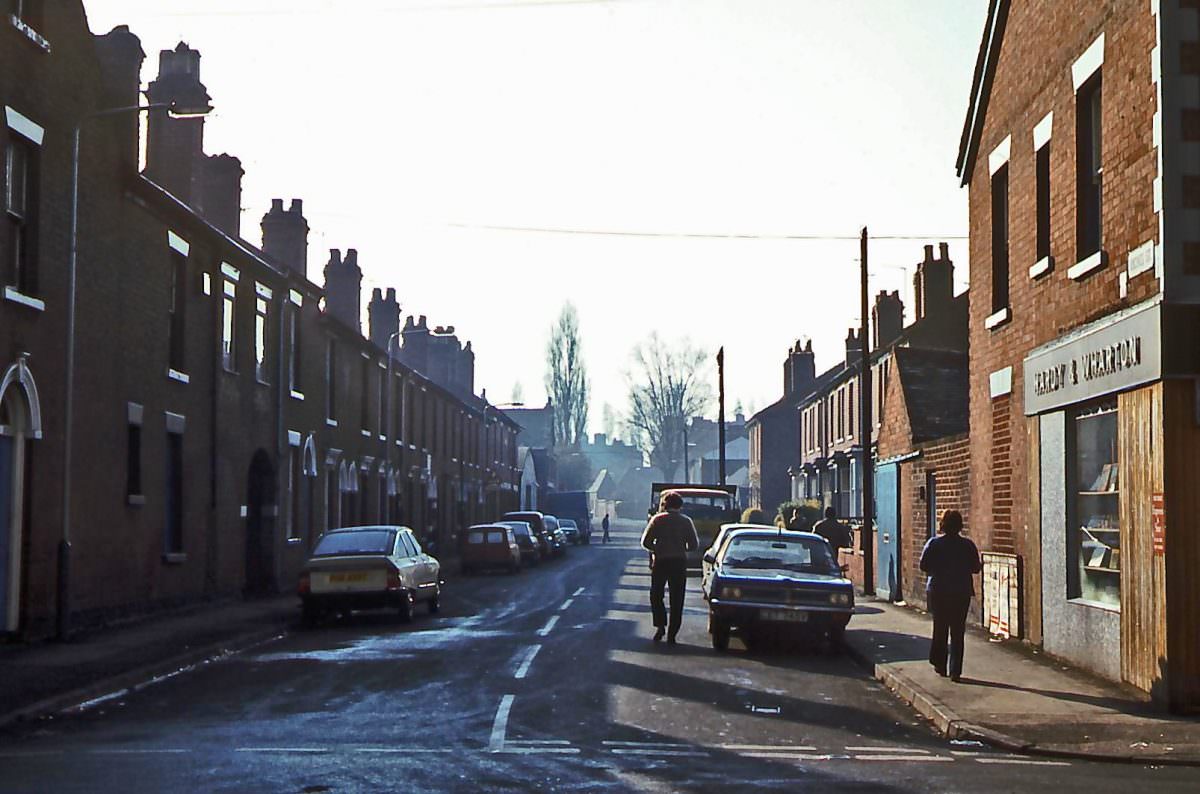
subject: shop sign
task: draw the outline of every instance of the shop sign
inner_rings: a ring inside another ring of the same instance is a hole
[[[1165,521],[1164,498],[1162,493],[1153,493],[1152,498],[1152,535],[1153,551],[1156,556],[1163,556],[1165,552]]]
[[[1161,306],[1156,304],[1097,325],[1030,354],[1024,361],[1024,411],[1027,416],[1079,402],[1156,380],[1161,377]]]

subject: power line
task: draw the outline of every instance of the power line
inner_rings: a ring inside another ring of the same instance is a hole
[[[644,238],[690,239],[758,240],[777,241],[859,241],[859,235],[798,234],[699,233],[642,231],[601,229],[583,229],[556,227],[541,227],[482,224],[448,223],[449,228],[472,230],[569,235],[604,236]],[[969,240],[967,235],[907,235],[872,235],[871,240]]]

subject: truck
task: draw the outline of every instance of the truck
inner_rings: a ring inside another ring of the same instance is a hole
[[[588,491],[579,491],[562,491],[548,494],[544,505],[543,512],[551,514],[559,518],[569,518],[575,522],[579,530],[580,543],[589,544],[592,530],[591,521],[592,512]]]
[[[698,549],[688,553],[687,562],[689,569],[700,569],[702,553],[709,547],[723,524],[736,522],[741,518],[737,506],[737,486],[717,484],[671,483],[652,482],[648,518],[658,513],[662,494],[667,491],[678,492],[683,499],[682,512],[691,518],[696,528],[699,541]]]

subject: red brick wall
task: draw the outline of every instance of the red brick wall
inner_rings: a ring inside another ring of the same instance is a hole
[[[971,376],[970,399],[972,438],[970,463],[971,513],[978,518],[973,531],[982,548],[1010,551],[1027,557],[1029,546],[1038,542],[1036,517],[1029,515],[1026,438],[1022,400],[1022,359],[1030,349],[1060,336],[1069,329],[1156,294],[1160,287],[1152,272],[1133,278],[1126,299],[1119,296],[1119,278],[1130,250],[1157,237],[1158,221],[1153,208],[1152,184],[1157,166],[1151,125],[1156,103],[1150,54],[1155,42],[1155,23],[1148,3],[1140,0],[1063,0],[1051,4],[1025,0],[1012,3],[976,158],[970,173],[971,296],[970,321]],[[1103,31],[1105,35],[1103,125],[1104,196],[1103,243],[1110,264],[1077,282],[1066,277],[1067,269],[1075,263],[1075,99],[1070,66]],[[988,154],[1008,135],[1013,136],[1009,165],[1011,321],[991,331],[983,326],[991,311],[991,217]],[[1026,271],[1036,260],[1036,211],[1034,127],[1050,111],[1054,112],[1051,145],[1051,246],[1055,269],[1034,282]],[[989,393],[989,373],[1012,366],[1012,398],[993,402]],[[1037,571],[1029,571],[1025,578],[1026,596],[1041,587]]]

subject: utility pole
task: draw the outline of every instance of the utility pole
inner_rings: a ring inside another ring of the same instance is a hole
[[[868,229],[864,227],[861,234],[860,255],[861,304],[859,393],[861,462],[862,474],[862,520],[861,549],[863,553],[863,591],[865,595],[875,595],[874,572],[875,563],[874,542],[874,507],[873,482],[871,374],[869,349],[868,280]]]
[[[719,482],[722,486],[726,483],[725,418],[724,358],[723,345],[719,350],[716,358],[718,366],[719,415],[718,419],[719,441]]]

